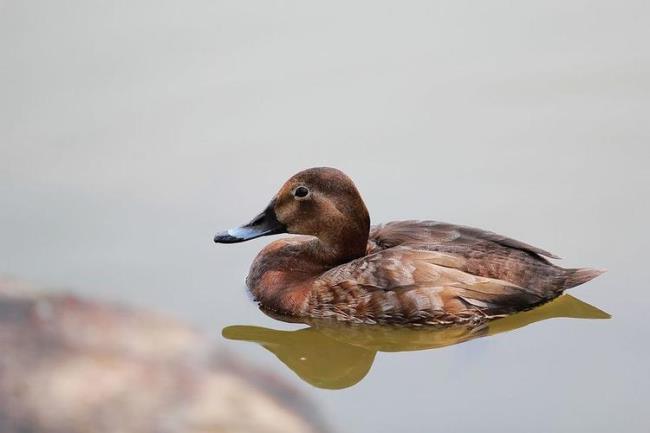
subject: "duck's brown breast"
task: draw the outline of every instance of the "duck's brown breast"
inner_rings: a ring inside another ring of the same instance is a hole
[[[327,270],[326,266],[309,259],[310,244],[314,238],[304,237],[294,237],[275,241],[268,245],[258,254],[253,263],[246,281],[248,288],[256,300],[267,309],[289,315],[304,315],[314,279]]]

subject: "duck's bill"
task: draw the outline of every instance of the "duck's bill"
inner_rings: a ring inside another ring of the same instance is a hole
[[[273,208],[273,202],[267,208],[267,209],[254,218],[252,221],[245,225],[222,232],[218,233],[214,238],[214,243],[234,243],[241,242],[265,236],[283,233],[287,231],[286,227],[278,221]]]

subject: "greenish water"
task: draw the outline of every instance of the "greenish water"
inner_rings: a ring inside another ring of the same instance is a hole
[[[650,153],[650,60],[649,2],[557,1],[467,3],[451,2],[369,3],[102,1],[66,2],[0,2],[0,272],[33,281],[37,285],[164,311],[199,328],[228,350],[284,379],[316,404],[335,432],[470,431],[582,432],[649,431],[650,363],[649,289]],[[485,228],[535,245],[564,257],[561,266],[608,268],[608,272],[553,304],[470,331],[462,329],[428,330],[343,329],[287,323],[265,316],[249,298],[243,283],[253,257],[270,238],[234,245],[213,245],[215,232],[245,222],[262,209],[289,175],[310,166],[338,167],[355,179],[375,223],[405,219],[432,219]]]
[[[405,328],[392,326],[343,325],[324,320],[302,329],[287,331],[255,326],[229,326],[223,329],[222,334],[227,339],[253,342],[258,344],[274,354],[277,358],[306,382],[318,388],[339,389],[355,385],[367,375],[371,368],[377,352],[400,352],[436,349],[465,342],[475,338],[490,336],[520,328],[532,323],[553,318],[609,319],[610,315],[569,295],[564,295],[536,309],[489,322],[477,327],[458,326],[414,328]]]

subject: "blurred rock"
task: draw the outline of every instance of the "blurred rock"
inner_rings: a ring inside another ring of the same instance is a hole
[[[272,376],[243,365],[241,361],[221,352],[204,336],[189,327],[161,315],[95,302],[64,294],[39,294],[9,280],[0,280],[0,433],[118,433],[190,433],[219,432],[302,433],[324,431],[314,409],[302,396]]]

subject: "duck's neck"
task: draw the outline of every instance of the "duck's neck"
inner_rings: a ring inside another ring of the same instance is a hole
[[[369,234],[369,220],[365,220],[354,224],[341,224],[331,228],[327,232],[319,233],[318,237],[318,241],[313,244],[314,252],[316,261],[332,267],[345,263],[363,256],[366,254]]]

